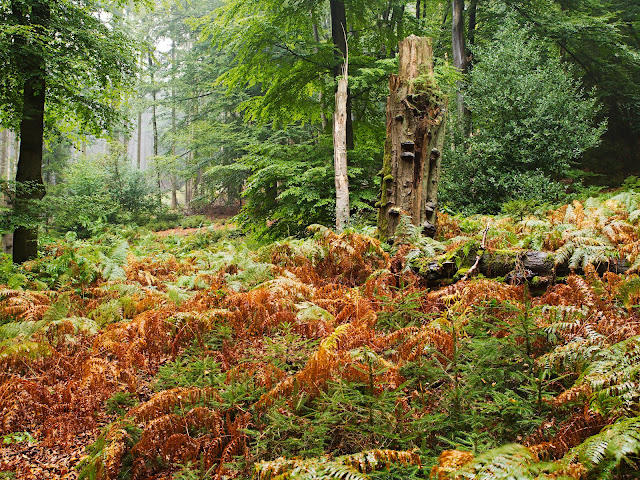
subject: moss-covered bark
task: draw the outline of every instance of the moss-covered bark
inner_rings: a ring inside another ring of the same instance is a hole
[[[379,236],[383,241],[393,237],[401,214],[409,215],[415,225],[424,227],[427,234],[434,235],[437,206],[437,191],[440,174],[440,154],[444,140],[444,130],[446,107],[446,100],[436,84],[433,75],[432,50],[430,38],[412,36],[399,43],[399,74],[391,76],[389,84],[390,92],[387,103],[387,133],[383,167],[381,171],[381,195],[379,204],[378,227]]]

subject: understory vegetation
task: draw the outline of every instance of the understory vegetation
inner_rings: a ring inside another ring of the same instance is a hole
[[[630,190],[573,202],[560,208],[509,216],[441,217],[437,239],[425,239],[407,222],[402,222],[394,246],[379,243],[364,230],[337,234],[323,226],[311,226],[308,239],[289,239],[261,245],[239,236],[234,226],[212,226],[184,236],[107,229],[84,240],[72,234],[46,245],[44,256],[17,267],[5,258],[0,271],[0,419],[2,478],[165,479],[413,479],[576,479],[635,478],[640,450],[639,384],[640,346],[639,298],[640,238],[638,231],[640,194]],[[569,264],[569,276],[488,278],[470,273],[480,241],[488,252],[509,252],[517,257],[530,249],[549,252],[557,265]],[[428,287],[423,266],[448,261],[459,262],[457,276]],[[603,270],[614,261],[626,263],[625,274]]]

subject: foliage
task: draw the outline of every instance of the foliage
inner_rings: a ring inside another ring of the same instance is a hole
[[[24,442],[29,443],[34,443],[35,441],[32,435],[28,432],[12,432],[14,433],[7,434],[2,437],[2,444],[7,445],[7,444],[22,443]]]
[[[0,119],[4,125],[16,126],[22,115],[21,91],[25,80],[41,74],[38,70],[29,70],[34,57],[42,57],[47,63],[46,75],[48,114],[58,119],[80,119],[83,126],[95,133],[113,125],[117,115],[114,105],[118,87],[128,83],[135,64],[132,42],[124,32],[122,23],[113,15],[111,22],[104,22],[95,12],[104,5],[92,1],[77,3],[61,0],[48,0],[37,3],[4,2],[1,12],[2,18],[0,34],[0,62],[7,81],[3,82],[0,92]],[[42,25],[28,22],[30,10],[34,6],[46,8],[50,13],[49,21]]]
[[[129,222],[157,212],[158,207],[154,192],[145,174],[132,168],[120,158],[107,157],[97,160],[85,159],[71,165],[65,175],[65,182],[53,187],[43,205],[49,210],[53,229],[61,233],[74,232],[82,238],[86,238],[101,227]]]
[[[559,182],[568,175],[572,163],[586,150],[597,145],[605,127],[604,123],[594,127],[594,120],[597,109],[594,98],[585,98],[579,85],[561,63],[556,52],[532,36],[530,32],[508,17],[492,42],[475,50],[474,55],[476,60],[465,96],[465,100],[473,114],[474,132],[466,147],[458,144],[448,150],[445,160],[447,175],[445,197],[453,206],[474,212],[497,212],[505,200],[529,201],[542,198],[546,201],[559,201],[565,188]]]
[[[437,256],[472,249],[487,218],[456,219],[446,216],[441,240],[421,240],[408,226],[389,256],[375,239],[350,231],[338,235],[325,227],[313,226],[314,236],[303,240],[285,240],[253,250],[237,240],[219,239],[204,228],[188,237],[152,234],[124,239],[107,233],[86,241],[69,238],[47,248],[45,257],[15,268],[24,278],[24,287],[0,291],[0,361],[4,369],[0,384],[1,436],[29,433],[42,445],[68,449],[86,432],[99,439],[80,465],[82,478],[107,479],[158,476],[173,478],[247,478],[253,473],[268,478],[422,478],[440,453],[435,478],[581,478],[625,471],[637,456],[637,308],[640,289],[637,276],[607,273],[601,278],[590,264],[583,268],[584,278],[573,274],[533,295],[527,286],[480,278],[428,290],[412,268],[403,268],[411,251]],[[547,211],[544,218],[491,218],[487,249],[502,249],[536,239],[557,251],[580,235],[606,238],[610,249],[623,253],[639,240],[631,216],[637,205],[637,195],[626,191]],[[27,461],[7,464],[20,478]]]

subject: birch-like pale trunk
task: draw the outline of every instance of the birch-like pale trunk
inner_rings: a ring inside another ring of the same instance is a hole
[[[343,75],[338,80],[338,87],[335,96],[335,110],[333,120],[334,167],[335,171],[336,203],[336,228],[338,232],[342,232],[348,223],[350,214],[349,201],[349,187],[347,169],[347,103],[348,95],[347,91],[348,81],[347,70],[348,72],[348,64],[346,60],[343,67]]]

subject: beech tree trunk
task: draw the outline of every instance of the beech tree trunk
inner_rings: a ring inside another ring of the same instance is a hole
[[[399,43],[399,75],[391,75],[389,83],[390,93],[387,103],[387,129],[381,187],[381,198],[379,203],[378,224],[379,237],[383,240],[391,239],[394,235],[401,214],[409,215],[414,225],[423,227],[423,233],[431,236],[435,234],[437,207],[437,192],[440,174],[441,153],[444,141],[446,106],[446,100],[435,83],[433,74],[432,47],[431,39],[412,35]]]
[[[466,53],[466,47],[464,35],[464,19],[463,15],[464,7],[464,0],[452,0],[452,39],[453,61],[454,65],[460,72],[464,74],[468,72],[468,61]],[[470,111],[465,107],[462,91],[462,83],[458,82],[457,104],[458,120],[462,128],[464,135],[468,136],[470,132]]]
[[[14,209],[27,212],[31,200],[40,199],[44,196],[45,192],[42,176],[42,169],[45,93],[45,81],[43,76],[29,79],[25,82],[23,101],[23,114],[20,126],[20,150],[16,176],[16,194],[14,204]],[[38,232],[37,227],[20,226],[14,230],[13,241],[13,262],[20,263],[35,258],[37,254],[37,240]]]
[[[0,129],[0,178],[4,183],[8,178],[7,171],[9,143],[9,132],[5,129]],[[9,253],[9,248],[10,240],[8,234],[2,234],[1,238],[2,250],[3,253]],[[0,205],[5,208],[8,204],[8,200],[3,186],[2,194],[0,192]]]
[[[343,231],[349,220],[350,213],[349,198],[349,186],[347,168],[347,100],[348,96],[347,89],[348,80],[347,75],[348,64],[345,62],[343,71],[343,75],[338,81],[338,88],[335,97],[335,107],[333,127],[334,161],[336,197],[336,230],[339,232]]]
[[[138,120],[137,133],[137,143],[136,162],[137,170],[141,170],[141,151],[142,145],[141,147],[142,139],[142,114],[143,113],[139,112],[137,122]]]
[[[8,158],[8,153],[9,139],[8,130],[4,129],[0,129],[0,178],[3,180],[7,180],[7,176],[6,174],[7,170]]]
[[[343,0],[330,0],[332,42],[336,48],[336,63],[333,72],[333,76],[337,79],[342,73],[342,66],[345,62],[347,57],[347,46],[346,35],[347,29],[345,4]],[[352,113],[350,93],[347,86],[346,121],[347,150],[352,150],[354,147],[354,143],[352,119]]]
[[[31,200],[41,199],[45,193],[42,172],[44,120],[45,96],[46,83],[45,60],[40,54],[33,52],[26,55],[20,60],[24,63],[23,67],[28,76],[24,81],[23,90],[23,108],[19,134],[20,138],[20,147],[16,175],[16,192],[13,206],[14,210],[30,218],[33,212],[29,212]],[[15,228],[13,238],[13,262],[20,263],[35,258],[37,254],[37,244],[38,230],[37,226],[28,225]],[[29,23],[38,26],[48,26],[50,19],[50,9],[47,3],[40,1],[34,1],[31,5],[31,10],[29,14]],[[14,11],[26,16],[19,6],[12,3]]]

